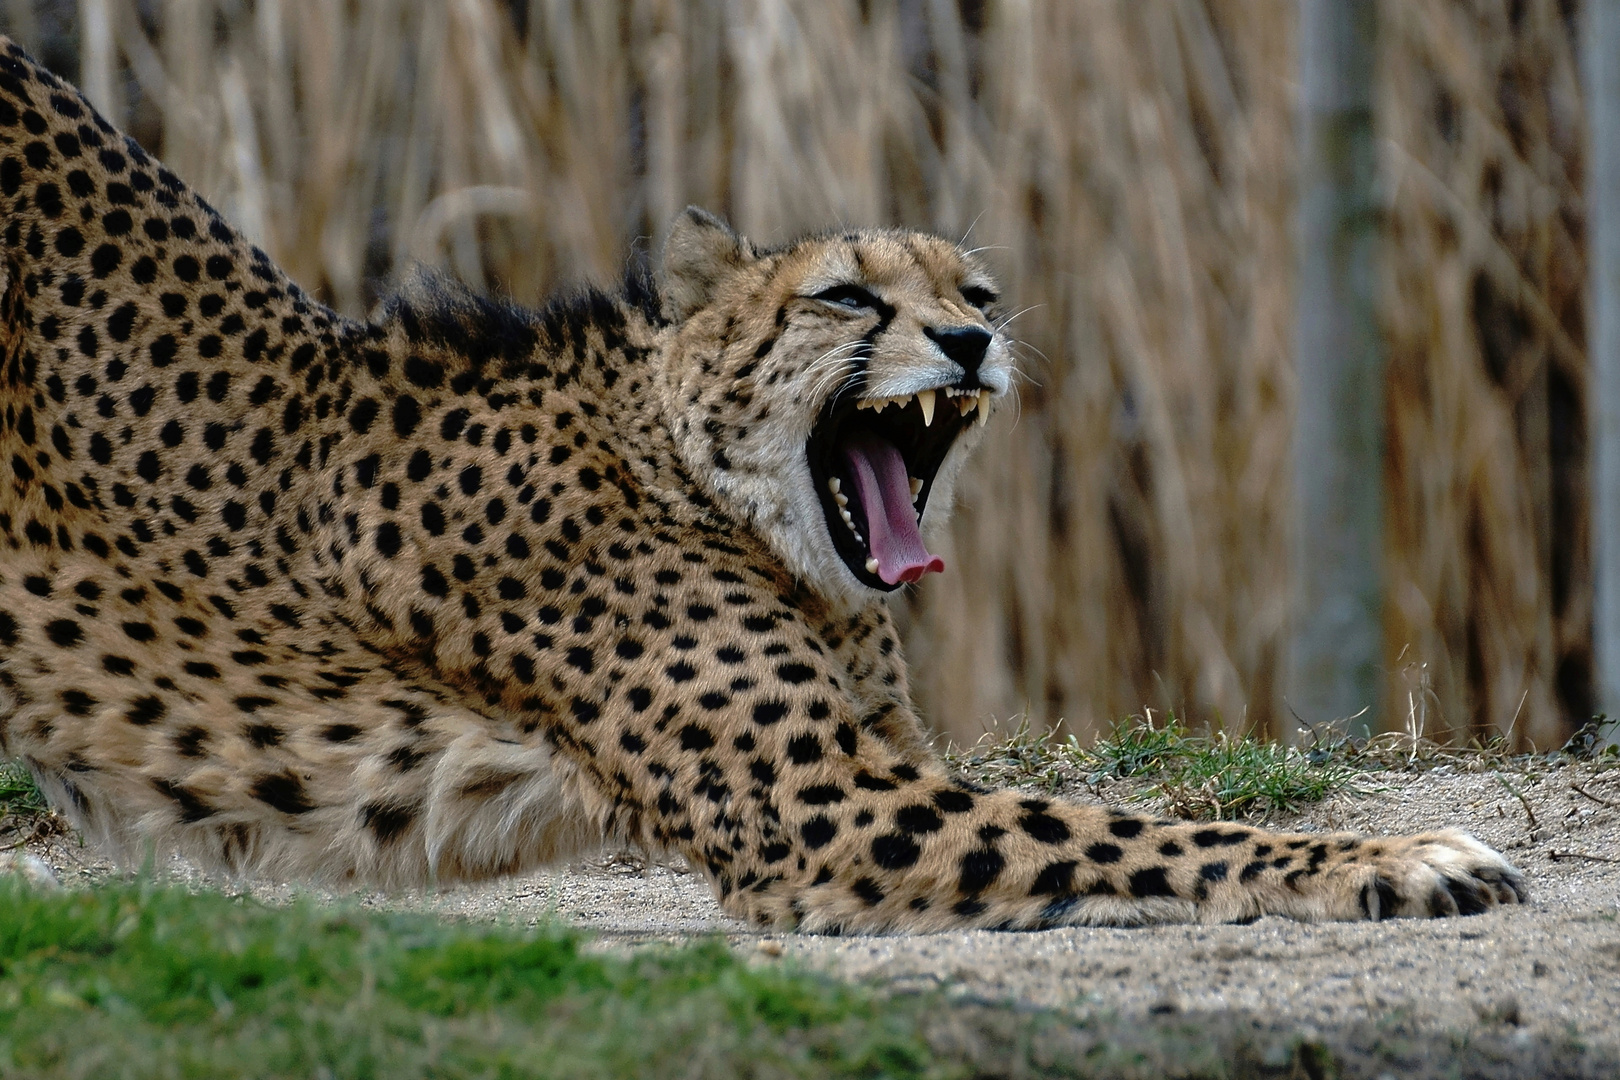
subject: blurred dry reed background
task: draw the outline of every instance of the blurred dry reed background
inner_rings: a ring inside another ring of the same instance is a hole
[[[1386,311],[1389,350],[1389,490],[1386,630],[1389,644],[1400,650],[1386,715],[1428,708],[1445,729],[1512,732],[1545,748],[1567,732],[1562,722],[1592,715],[1592,578],[1587,487],[1586,279],[1583,196],[1583,134],[1574,3],[1539,0],[1505,3],[1384,0],[1380,88],[1392,262]]]
[[[469,282],[531,302],[571,278],[609,278],[687,202],[705,205],[764,242],[836,223],[910,224],[988,247],[1017,306],[1027,376],[1018,418],[998,420],[965,488],[945,575],[902,603],[918,698],[935,723],[962,739],[1019,714],[1087,736],[1146,706],[1221,726],[1291,734],[1279,673],[1286,631],[1297,21],[1293,0],[0,0],[0,25],[69,78],[262,244],[302,283],[346,313],[362,316],[411,261],[446,265]],[[1547,747],[1590,711],[1590,576],[1585,502],[1582,163],[1572,4],[1545,0],[1383,0],[1379,95],[1390,246],[1388,725],[1410,720],[1440,738],[1508,732]]]

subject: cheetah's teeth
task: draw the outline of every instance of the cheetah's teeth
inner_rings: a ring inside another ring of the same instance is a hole
[[[879,567],[878,561],[874,558],[868,558],[865,563],[865,568],[868,573],[877,574]]]
[[[911,495],[914,501],[919,493],[923,485],[923,481],[914,477],[908,477]]]
[[[857,410],[869,410],[880,413],[892,405],[904,410],[915,398],[927,427],[933,425],[939,393],[942,389],[947,402],[954,402],[961,416],[965,418],[977,408],[980,412],[978,420],[981,425],[987,422],[991,391],[960,388],[949,386],[921,391],[914,395],[857,399],[855,406]],[[827,486],[836,494],[835,481],[830,479]]]
[[[849,501],[848,496],[841,493],[834,493],[835,503],[841,507],[847,506]]]
[[[841,480],[837,477],[829,477],[827,484],[829,491],[836,496],[841,491]]]
[[[892,405],[904,410],[910,403],[914,395],[874,398],[861,398],[856,401],[856,410],[871,410],[880,413]],[[931,413],[931,406],[925,406],[925,416]],[[924,391],[923,394],[930,395],[929,402],[934,391]],[[922,395],[916,395],[921,403]]]
[[[845,524],[859,544],[865,545],[866,541],[860,530],[855,526],[851,514],[844,506],[848,498],[840,494],[835,496],[839,503],[839,512]]]

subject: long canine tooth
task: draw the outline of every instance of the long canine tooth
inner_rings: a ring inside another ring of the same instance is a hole
[[[925,426],[931,426],[933,421],[936,399],[935,390],[926,390],[917,393],[916,397],[920,405],[925,422]]]
[[[876,574],[880,565],[875,558],[869,558],[865,563],[865,568],[868,573]]]
[[[837,477],[830,477],[827,482],[828,489],[832,494],[837,495],[841,489],[841,480]]]
[[[981,391],[977,399],[979,411],[978,424],[982,427],[988,423],[989,416],[990,392],[987,390]]]
[[[835,502],[841,507],[847,506],[849,501],[848,496],[841,493],[834,493]]]
[[[923,481],[914,477],[908,477],[911,496],[915,500],[923,485]]]

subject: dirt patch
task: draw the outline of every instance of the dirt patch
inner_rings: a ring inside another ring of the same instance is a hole
[[[1230,1075],[1323,1076],[1319,1050],[1346,1076],[1613,1076],[1620,1067],[1620,770],[1554,759],[1525,768],[1467,771],[1452,765],[1416,773],[1374,773],[1302,814],[1269,821],[1274,827],[1386,833],[1461,826],[1508,854],[1531,878],[1531,903],[1473,918],[1308,926],[1270,917],[1247,926],[1183,926],[1126,930],[1077,928],[1044,932],[827,937],[763,933],[722,915],[700,876],[628,854],[596,858],[543,874],[430,894],[362,897],[363,904],[526,923],[552,917],[591,930],[608,949],[720,933],[764,963],[795,963],[882,985],[895,993],[941,992],[964,1011],[937,1033],[937,1040],[978,1040],[972,1057],[983,1062],[1001,1039],[1022,1039],[1019,1058],[1104,1066],[1118,1054],[1142,1066],[1213,1053]],[[104,880],[114,870],[68,835],[36,836],[27,844],[70,885]],[[1141,789],[1121,781],[1097,793],[1119,803]],[[251,890],[269,900],[294,895],[284,884],[253,884]],[[1046,1014],[1036,1026],[1004,1020],[1030,1010]],[[178,860],[169,869],[186,880],[198,876]]]

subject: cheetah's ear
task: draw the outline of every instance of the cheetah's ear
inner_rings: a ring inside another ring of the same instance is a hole
[[[746,265],[754,258],[751,246],[722,220],[695,206],[690,206],[675,219],[664,246],[661,284],[667,314],[675,321],[683,321],[695,311],[709,303],[719,282],[729,273]]]

